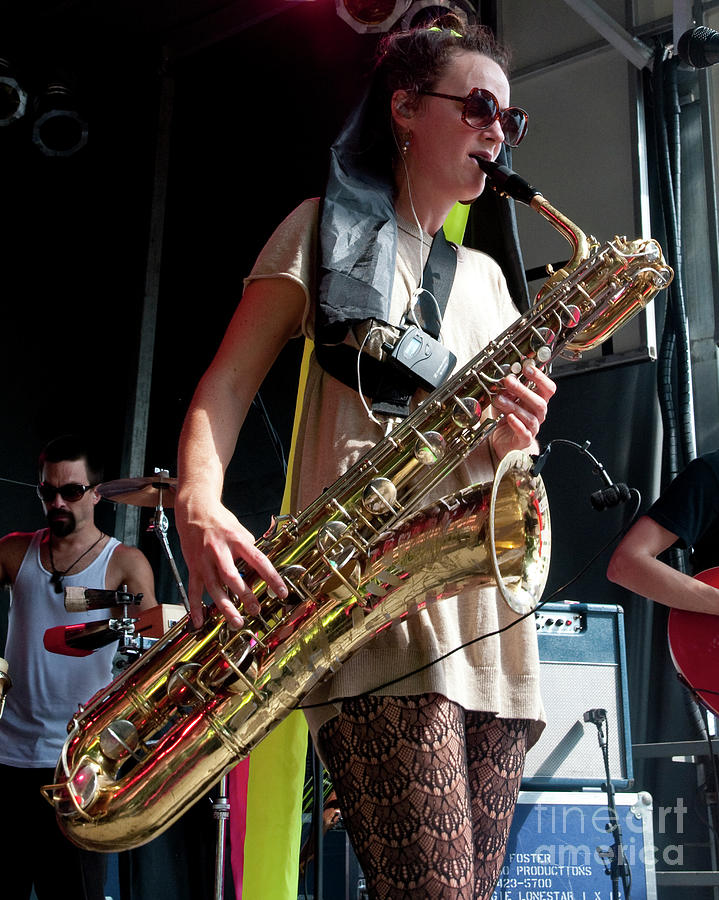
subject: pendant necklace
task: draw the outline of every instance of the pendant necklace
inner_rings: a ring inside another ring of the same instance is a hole
[[[56,569],[54,561],[52,543],[52,533],[50,533],[49,540],[49,548],[50,562],[52,570],[52,574],[50,578],[50,584],[54,586],[55,593],[63,593],[62,578],[103,539],[106,535],[100,531],[100,537],[90,546],[69,566],[65,570],[61,572]]]

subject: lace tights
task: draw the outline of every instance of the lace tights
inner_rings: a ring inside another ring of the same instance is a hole
[[[341,714],[323,725],[319,733],[320,749],[335,788],[347,831],[367,881],[371,900],[488,900],[500,873],[523,768],[528,728],[528,721],[501,719],[487,713],[469,712],[437,693],[403,698],[366,696],[344,701]]]

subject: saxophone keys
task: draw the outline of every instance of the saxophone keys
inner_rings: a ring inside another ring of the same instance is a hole
[[[89,763],[80,766],[68,780],[66,785],[62,786],[59,810],[60,814],[70,815],[74,809],[82,812],[95,802],[99,789],[98,769],[93,765]]]
[[[193,705],[193,702],[202,702],[205,698],[195,684],[195,678],[201,667],[198,662],[181,664],[173,668],[167,680],[166,692],[169,699],[175,707],[187,707]]]
[[[535,352],[537,359],[541,362],[547,362],[551,356],[551,345],[553,345],[556,339],[556,335],[553,330],[545,326],[538,328],[532,328],[530,338],[530,347]]]
[[[452,415],[452,419],[455,425],[461,428],[469,428],[477,424],[481,420],[482,409],[481,405],[477,399],[473,397],[456,397]]]
[[[322,594],[339,601],[346,601],[352,596],[360,603],[365,601],[359,593],[359,589],[362,573],[362,567],[357,559],[348,559],[342,564],[334,567],[331,575],[321,585]]]
[[[289,590],[288,596],[284,602],[290,604],[295,603],[306,596],[307,592],[304,587],[303,582],[307,573],[307,569],[301,565],[295,564],[280,569],[279,573],[284,580]],[[273,599],[277,599],[275,595],[268,586],[268,593]]]
[[[418,437],[414,450],[415,457],[422,465],[433,465],[442,459],[446,452],[446,442],[442,435],[435,431],[428,431],[423,433],[413,429]]]
[[[379,515],[388,513],[392,514],[396,511],[397,495],[397,489],[392,480],[382,477],[371,480],[363,491],[362,502],[366,510],[372,514]]]
[[[552,351],[550,346],[545,345],[536,350],[536,357],[537,361],[541,364],[545,364],[551,360],[552,356]]]
[[[574,304],[566,304],[560,301],[559,305],[560,309],[559,318],[563,326],[569,328],[574,328],[578,326],[581,318],[581,313],[578,307]]]
[[[263,538],[268,540],[273,538],[283,531],[292,533],[296,531],[297,521],[296,517],[290,514],[283,514],[278,516],[272,515],[269,526],[262,536]]]
[[[347,524],[337,520],[333,520],[326,523],[318,530],[316,538],[317,545],[320,551],[324,554],[330,554],[336,549],[341,538],[346,532],[348,528]]]
[[[349,527],[346,523],[336,520],[332,520],[324,524],[318,531],[315,539],[319,553],[328,565],[332,566],[341,565],[344,561],[352,556],[355,551],[355,546],[352,542]],[[314,590],[314,586],[311,582],[309,590]]]
[[[238,635],[220,651],[220,658],[209,681],[212,687],[218,690],[222,687],[232,693],[238,693],[244,690],[249,690],[260,701],[264,699],[264,694],[256,688],[254,683],[259,674],[259,666],[255,657],[255,650],[259,647],[266,649],[264,644],[251,632],[246,630]]]
[[[126,755],[136,756],[136,751],[140,743],[140,738],[137,729],[133,723],[125,719],[117,719],[101,731],[99,739],[100,748],[105,757],[112,760],[117,760]]]

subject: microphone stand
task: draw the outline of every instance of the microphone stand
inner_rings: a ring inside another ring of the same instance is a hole
[[[158,491],[159,495],[154,514],[150,520],[147,531],[155,534],[159,540],[169,564],[185,609],[189,614],[190,608],[189,601],[172,553],[167,537],[168,527],[168,520],[163,508],[162,497],[162,486]],[[170,473],[166,470],[156,469],[155,473],[161,477],[168,477]]]
[[[607,726],[607,714],[605,709],[594,709],[584,713],[584,721],[593,723],[597,728],[599,745],[603,756],[606,779],[605,787],[607,799],[609,821],[605,829],[612,832],[614,836],[614,844],[612,848],[606,851],[598,850],[598,855],[604,860],[605,870],[610,875],[612,883],[612,900],[620,900],[619,883],[621,879],[625,900],[630,897],[631,875],[624,851],[621,828],[616,806],[613,786],[610,775]],[[611,860],[607,867],[607,859]]]
[[[312,754],[313,786],[314,786],[312,819],[314,835],[314,885],[313,892],[314,900],[324,900],[324,882],[323,859],[324,836],[323,821],[324,802],[323,789],[323,765],[313,745]]]
[[[223,900],[224,892],[225,850],[226,829],[230,811],[230,803],[227,794],[227,774],[220,781],[220,794],[213,803],[213,814],[217,822],[217,839],[215,873],[215,891],[214,896],[215,900]]]

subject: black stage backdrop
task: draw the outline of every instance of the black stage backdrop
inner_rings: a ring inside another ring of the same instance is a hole
[[[87,146],[71,158],[43,156],[31,142],[31,117],[0,130],[2,209],[0,221],[3,312],[1,361],[3,437],[0,453],[0,533],[38,528],[44,523],[34,491],[36,454],[45,441],[61,432],[87,430],[105,450],[107,480],[148,475],[161,466],[174,475],[178,433],[194,387],[211,358],[241,295],[243,278],[272,228],[302,200],[322,191],[328,146],[362,87],[377,38],[356,33],[336,16],[332,2],[283,4],[246,4],[255,12],[218,31],[197,26],[172,30],[157,9],[155,22],[143,5],[113,10],[100,3],[41,3],[28,2],[0,11],[0,57],[11,59],[36,94],[55,68],[72,72],[89,125]],[[614,478],[639,488],[648,504],[656,481],[647,464],[658,433],[653,363],[563,379],[542,439],[587,440]],[[627,611],[631,706],[635,741],[691,737],[665,645],[665,617],[607,583],[604,574],[611,547],[606,546],[599,559],[561,599],[623,604]],[[301,342],[296,340],[284,351],[260,391],[264,407],[253,407],[228,474],[226,500],[250,529],[260,534],[279,505],[283,481],[282,452],[288,453]],[[623,508],[597,515],[588,504],[589,493],[603,486],[584,462],[555,451],[545,470],[553,521],[553,559],[548,593],[567,582],[622,525]],[[146,451],[143,470],[127,471],[124,450],[132,427],[131,404],[139,367],[138,352],[148,269],[157,257],[159,285]],[[641,772],[638,785],[669,806],[681,794],[693,801],[693,770],[680,785],[675,767],[661,761]],[[146,531],[151,510],[143,510],[137,540],[153,562],[160,601],[178,602],[176,586],[157,542]],[[169,85],[174,96],[166,166],[155,160],[158,114]],[[150,247],[154,188],[168,179],[163,247]],[[100,510],[100,527],[113,531],[116,509],[104,502]],[[185,573],[169,509],[171,545],[183,577]],[[212,823],[202,828],[206,856],[212,859]],[[702,838],[686,835],[688,854]],[[661,719],[657,711],[672,707],[672,716]]]

